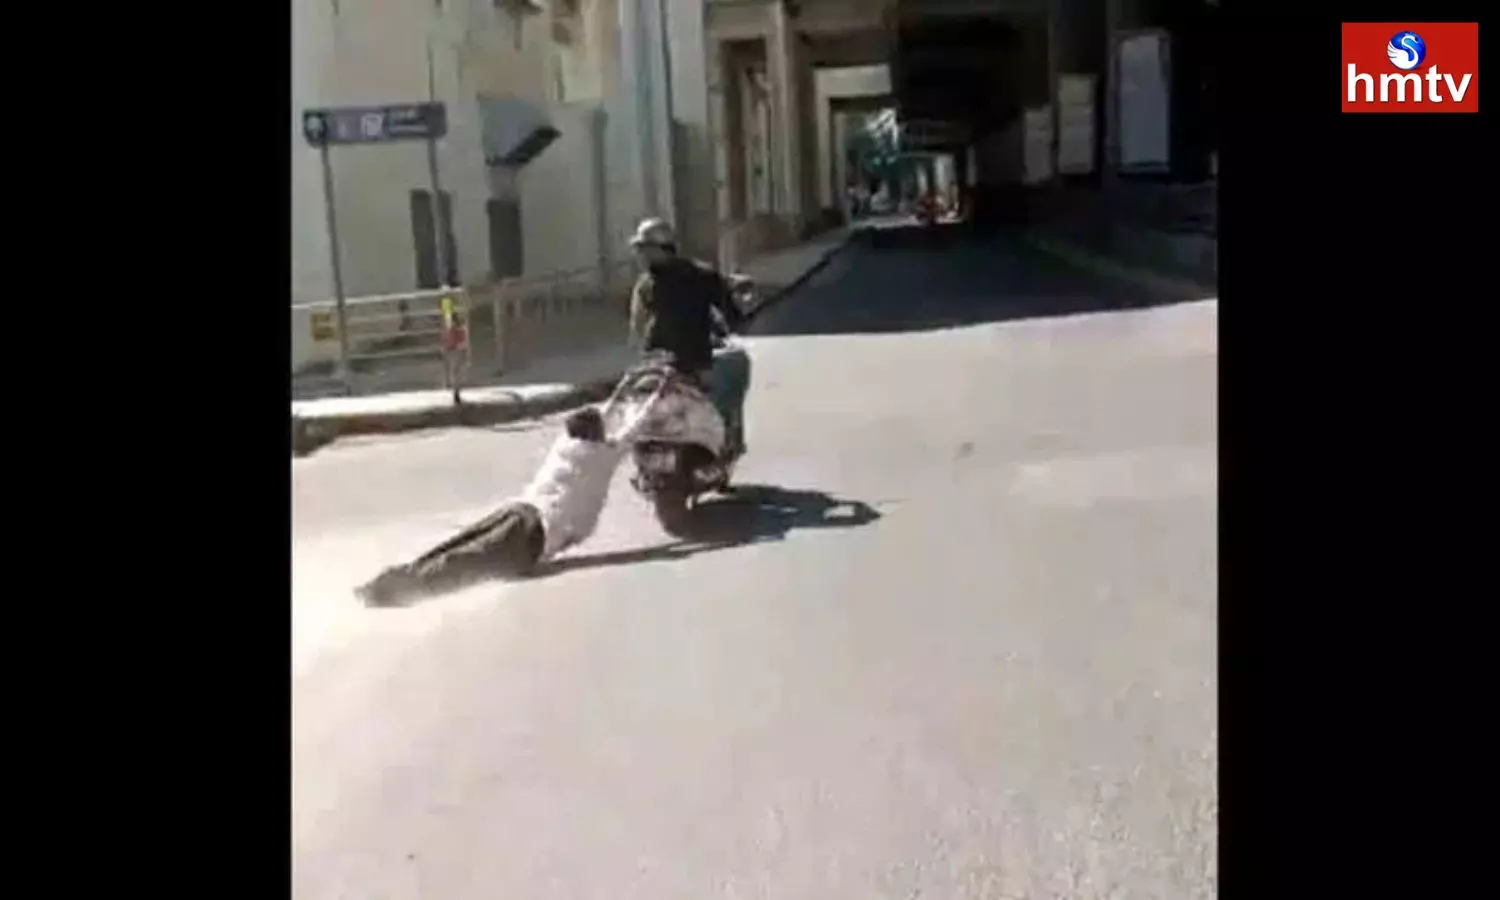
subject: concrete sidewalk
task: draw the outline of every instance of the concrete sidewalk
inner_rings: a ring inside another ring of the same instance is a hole
[[[451,394],[442,390],[425,390],[292,401],[291,406],[292,454],[301,456],[341,437],[393,433],[422,429],[459,426],[486,426],[546,415],[606,398],[636,354],[622,343],[540,360],[505,376],[499,385],[464,388],[461,404],[455,405]],[[800,286],[846,245],[853,231],[841,228],[792,247],[769,253],[741,265],[737,270],[754,278],[757,286],[755,307],[746,311],[753,316]]]
[[[1155,290],[1178,295],[1209,296],[1217,293],[1216,189],[1213,184],[1179,186],[1123,186],[1111,192],[1077,191],[1063,203],[1064,213],[1055,221],[1028,229],[1028,241],[1037,248],[1108,276],[1128,280]]]
[[[1059,258],[1073,265],[1112,278],[1137,284],[1160,294],[1203,300],[1217,295],[1217,276],[1198,270],[1183,271],[1184,267],[1162,264],[1159,255],[1178,251],[1153,244],[1147,252],[1122,252],[1117,244],[1091,240],[1070,233],[1047,231],[1027,235],[1025,241],[1036,249]],[[1187,248],[1179,252],[1200,252],[1195,248]],[[1214,247],[1203,251],[1217,255]],[[1155,236],[1147,236],[1145,240],[1156,240]]]

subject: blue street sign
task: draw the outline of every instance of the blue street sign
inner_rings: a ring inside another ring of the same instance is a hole
[[[433,140],[443,137],[447,131],[446,109],[442,103],[430,102],[379,106],[308,109],[303,112],[303,133],[310,145],[317,147],[342,144],[380,143],[402,141]]]

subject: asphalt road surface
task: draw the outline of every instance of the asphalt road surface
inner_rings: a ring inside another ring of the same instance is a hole
[[[348,442],[294,462],[294,896],[299,900],[710,900],[958,900],[962,898],[1203,898],[1216,896],[1216,302],[1167,305],[1000,242],[852,249],[756,324],[744,496],[710,511],[718,545],[672,546],[621,476],[598,536],[546,577],[515,585],[490,584],[402,610],[362,610],[348,588],[394,558],[420,551],[521,486],[556,429],[556,421]]]

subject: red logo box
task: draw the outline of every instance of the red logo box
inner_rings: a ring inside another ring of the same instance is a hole
[[[1479,113],[1479,60],[1478,23],[1342,23],[1341,93],[1342,112],[1349,113],[1369,112],[1388,113]],[[1417,34],[1425,45],[1426,56],[1414,69],[1402,70],[1386,52],[1394,36],[1406,32]]]

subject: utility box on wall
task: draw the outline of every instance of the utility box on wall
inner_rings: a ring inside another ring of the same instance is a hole
[[[1114,122],[1117,132],[1109,137],[1110,160],[1115,169],[1122,174],[1161,174],[1170,171],[1171,155],[1171,117],[1170,43],[1168,34],[1159,28],[1118,31],[1112,42],[1111,71],[1113,75],[1111,101],[1115,107]]]
[[[1087,175],[1095,171],[1095,119],[1096,115],[1095,94],[1097,79],[1091,74],[1064,74],[1059,76],[1057,103],[1058,112],[1057,159],[1057,170],[1060,175]]]
[[[1029,186],[1041,185],[1050,182],[1054,174],[1054,137],[1052,107],[1048,104],[1027,109],[1023,116],[1023,183]]]

